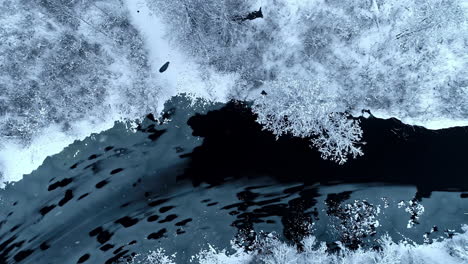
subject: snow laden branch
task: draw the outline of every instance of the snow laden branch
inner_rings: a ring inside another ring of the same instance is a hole
[[[264,126],[264,128],[271,131],[278,137],[284,134],[290,134],[298,137],[311,138],[311,144],[320,151],[323,158],[331,160],[342,164],[346,162],[349,156],[356,157],[363,154],[359,145],[362,135],[362,131],[357,120],[350,119],[334,102],[338,101],[333,96],[327,95],[326,84],[314,81],[304,80],[298,79],[287,78],[273,81],[264,86],[269,88],[267,94],[261,96],[254,102],[253,110],[257,115],[257,121]]]

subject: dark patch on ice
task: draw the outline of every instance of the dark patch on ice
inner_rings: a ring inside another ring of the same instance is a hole
[[[106,230],[102,230],[97,236],[96,238],[99,243],[102,244],[103,244],[110,240],[113,235],[114,234]]]
[[[59,181],[56,182],[50,185],[49,184],[48,191],[51,191],[56,189],[60,187],[64,187],[71,183],[74,180],[70,178],[64,178],[63,180]]]
[[[64,205],[74,197],[73,195],[73,191],[70,189],[66,191],[64,197],[60,200],[58,204],[59,206],[63,206]]]
[[[107,180],[103,180],[99,182],[94,186],[98,189],[102,188],[110,182],[106,179]]]
[[[468,198],[468,193],[461,193],[460,196],[462,198]]]
[[[147,239],[158,239],[162,238],[167,231],[167,229],[165,228],[163,228],[158,231],[159,232],[152,233],[149,235],[148,235]]]
[[[176,207],[174,206],[163,206],[165,207],[161,207],[159,210],[160,213],[164,213],[167,212],[172,209]]]
[[[79,258],[80,259],[76,262],[79,263],[83,263],[87,261],[90,257],[90,254],[87,253],[85,254]]]
[[[92,237],[97,235],[103,231],[103,228],[102,227],[98,227],[89,232],[89,236],[91,236]]]
[[[101,154],[94,154],[90,156],[89,155],[88,160],[92,160],[97,158],[101,156]]]
[[[44,242],[40,244],[40,248],[43,252],[44,251],[50,248],[50,246],[45,242]]]
[[[21,224],[17,224],[19,225],[16,225],[10,229],[10,233],[16,231],[20,226],[21,228]]]
[[[120,247],[115,250],[114,250],[113,254],[117,254],[123,250],[124,248],[124,246],[122,246]]]
[[[111,175],[116,174],[124,170],[123,168],[119,168],[112,170],[110,173]]]
[[[176,153],[180,153],[184,151],[184,149],[182,147],[178,146],[176,147],[175,148]]]
[[[133,245],[137,243],[137,241],[135,240],[132,241],[127,244],[129,245]]]
[[[124,208],[130,205],[131,203],[132,202],[128,202],[126,203],[125,203],[121,205],[120,204],[120,208]]]
[[[210,207],[218,204],[218,202],[215,202],[207,204],[208,207]]]
[[[40,212],[42,216],[44,216],[56,207],[56,205],[55,204],[51,204],[53,205],[42,207],[44,208],[41,208],[39,212]]]
[[[165,129],[161,130],[155,130],[157,129],[153,130],[152,130],[150,135],[147,137],[153,141],[155,141],[167,131]]]
[[[103,169],[100,166],[100,161],[97,161],[93,163],[88,165],[85,168],[84,166],[84,170],[91,168],[91,171],[96,174],[100,172]]]
[[[106,146],[104,150],[107,152],[113,149],[115,147],[111,146],[107,146],[107,148]]]
[[[129,258],[125,258],[125,254],[126,254],[130,251],[126,250],[118,254],[113,257],[108,259],[105,263],[106,264],[112,264],[117,263],[123,259],[127,260],[125,261],[129,261],[131,260],[130,256]],[[120,263],[122,263],[121,261]]]
[[[71,166],[70,165],[70,169],[76,169],[78,165],[79,165],[84,161],[79,161],[77,162]]]
[[[86,193],[82,195],[77,199],[78,201],[84,198],[90,194],[91,193]]]
[[[177,218],[177,215],[173,214],[171,214],[167,216],[163,219],[158,222],[159,223],[163,223],[170,222]]]
[[[151,113],[149,114],[145,117],[153,122],[157,122],[157,121],[153,114]]]
[[[159,70],[160,73],[162,73],[166,71],[168,68],[170,63],[169,61],[164,64],[162,66]]]
[[[129,217],[130,216],[125,216],[115,221],[115,223],[121,224],[123,227],[127,228],[132,226],[138,223],[139,221],[138,219]]]
[[[17,262],[19,262],[25,259],[29,256],[34,252],[34,250],[28,249],[29,250],[24,250],[19,252],[14,256],[14,260]]]
[[[160,205],[167,202],[168,201],[170,200],[168,199],[160,199],[156,200],[152,202],[151,201],[148,205],[151,207],[159,206]]]
[[[184,154],[178,156],[181,158],[190,158],[192,156],[191,153],[188,153]]]
[[[159,216],[157,215],[152,215],[148,217],[147,220],[149,222],[153,222],[158,220],[159,218]]]
[[[176,223],[175,226],[184,226],[188,223],[192,221],[192,218],[187,218],[189,219],[186,219]]]
[[[105,251],[104,252],[109,250],[110,249],[114,248],[114,245],[110,244],[106,244],[101,247],[100,248],[101,251]]]

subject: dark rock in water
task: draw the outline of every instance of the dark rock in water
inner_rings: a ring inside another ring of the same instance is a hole
[[[160,73],[162,73],[166,71],[168,69],[170,61],[169,63],[169,61],[165,63],[159,70]]]

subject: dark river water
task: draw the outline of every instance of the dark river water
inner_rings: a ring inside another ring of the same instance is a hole
[[[468,128],[454,128],[435,131],[405,125],[395,119],[384,120],[371,117],[360,121],[364,131],[364,155],[343,165],[322,160],[318,152],[310,148],[308,140],[284,136],[278,139],[255,123],[255,117],[244,103],[213,104],[191,104],[183,97],[176,97],[167,103],[161,124],[150,115],[135,128],[129,123],[118,123],[111,129],[70,145],[60,153],[49,158],[33,173],[1,190],[0,263],[126,263],[160,247],[169,255],[176,253],[175,263],[186,263],[203,249],[211,247],[232,252],[231,243],[248,253],[261,251],[263,237],[274,237],[301,252],[305,248],[304,239],[312,235],[319,241],[325,242],[327,254],[338,254],[343,248],[376,251],[382,250],[381,238],[387,234],[395,240],[422,246],[458,238],[462,250],[468,250],[468,239],[460,240],[463,225],[468,224]],[[468,263],[468,254],[449,251],[448,255],[461,263]]]

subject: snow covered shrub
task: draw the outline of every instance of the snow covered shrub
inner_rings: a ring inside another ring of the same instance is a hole
[[[174,262],[175,254],[171,255],[167,255],[164,249],[160,248],[157,249],[148,253],[149,254],[143,255],[138,254],[130,261],[126,261],[125,264],[177,264]],[[121,263],[124,264],[124,262]]]

